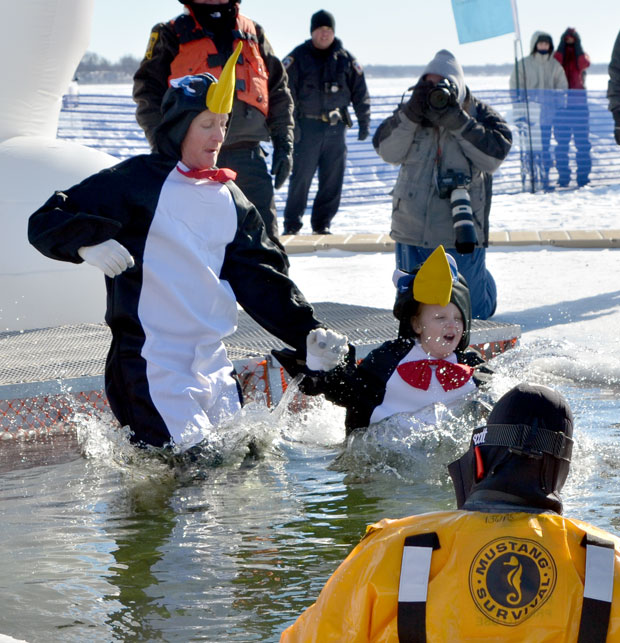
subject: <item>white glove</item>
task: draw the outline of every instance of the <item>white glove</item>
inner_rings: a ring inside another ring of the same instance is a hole
[[[336,367],[344,358],[348,352],[348,341],[347,337],[332,330],[319,328],[313,330],[308,334],[306,342],[307,352],[306,362],[307,368],[313,371],[328,371]]]
[[[100,269],[107,276],[112,278],[120,274],[128,268],[135,266],[134,258],[124,246],[113,239],[110,239],[101,243],[91,246],[83,246],[78,249],[79,256],[86,262]]]

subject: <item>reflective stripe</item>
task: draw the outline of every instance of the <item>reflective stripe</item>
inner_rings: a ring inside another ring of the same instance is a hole
[[[436,532],[429,532],[406,537],[404,543],[399,585],[397,628],[400,643],[426,643],[426,606],[432,551],[440,547],[439,540]]]
[[[402,559],[398,598],[399,602],[425,602],[427,599],[428,581],[429,577],[432,553],[432,547],[427,547],[405,546]]]
[[[587,544],[584,597],[611,603],[613,590],[614,564],[615,552],[613,548],[603,547]]]
[[[578,643],[604,643],[607,638],[611,609],[611,605],[613,590],[615,551],[613,542],[590,534],[585,534],[580,545],[586,547],[586,558],[584,592],[579,632]]]

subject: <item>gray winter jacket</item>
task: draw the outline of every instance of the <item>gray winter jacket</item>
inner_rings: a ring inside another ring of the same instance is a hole
[[[568,89],[568,83],[565,71],[560,63],[554,58],[552,49],[547,55],[533,51],[536,43],[541,36],[549,36],[547,32],[537,31],[531,37],[531,54],[519,61],[517,67],[513,69],[509,82],[510,89],[524,88],[529,89]]]
[[[379,126],[373,140],[377,153],[388,163],[401,166],[398,178],[392,193],[393,203],[391,236],[397,242],[422,247],[433,248],[440,244],[447,248],[455,248],[455,238],[449,198],[439,198],[438,178],[448,170],[460,171],[472,179],[469,188],[479,248],[488,245],[489,220],[492,192],[492,174],[500,165],[509,152],[512,142],[512,134],[505,120],[489,106],[472,96],[465,85],[461,66],[450,52],[442,49],[421,74],[438,74],[453,81],[458,89],[458,99],[470,119],[458,130],[423,126],[408,119],[401,106]]]

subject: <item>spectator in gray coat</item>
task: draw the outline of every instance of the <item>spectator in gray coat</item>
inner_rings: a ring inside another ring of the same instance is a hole
[[[396,266],[408,273],[425,260],[439,244],[456,259],[459,272],[464,276],[470,289],[473,318],[488,319],[495,312],[497,295],[494,279],[486,268],[485,256],[489,233],[489,217],[492,193],[492,174],[500,165],[509,152],[512,142],[512,134],[505,120],[489,106],[475,98],[466,86],[461,66],[450,51],[440,50],[427,66],[408,100],[404,102],[378,127],[373,138],[373,144],[378,154],[387,162],[401,167],[394,189],[391,234],[396,243]]]

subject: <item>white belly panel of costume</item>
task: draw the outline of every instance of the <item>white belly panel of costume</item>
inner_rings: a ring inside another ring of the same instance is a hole
[[[181,175],[175,168],[164,183],[145,245],[143,264],[143,280],[138,312],[146,339],[141,353],[147,364],[147,375],[151,397],[155,406],[165,422],[175,444],[187,447],[205,438],[212,425],[241,408],[236,383],[232,376],[233,368],[221,340],[237,328],[237,301],[229,284],[219,278],[227,246],[234,238],[237,228],[236,209],[229,190],[221,184],[213,181],[197,181]]]

